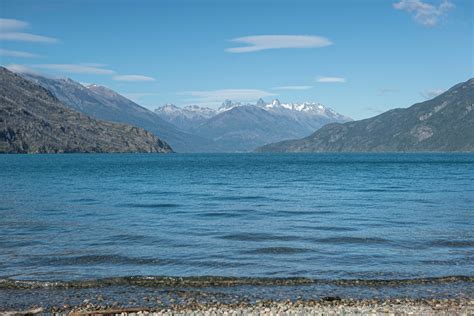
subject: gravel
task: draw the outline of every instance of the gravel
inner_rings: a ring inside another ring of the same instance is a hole
[[[433,299],[429,300],[417,299],[391,299],[383,300],[369,299],[365,300],[343,299],[335,297],[328,297],[319,300],[273,301],[261,301],[254,303],[243,302],[234,304],[212,303],[203,304],[192,301],[186,304],[179,304],[163,307],[158,302],[155,307],[149,308],[134,307],[122,308],[118,306],[107,306],[95,305],[86,300],[79,306],[58,308],[49,310],[38,307],[23,311],[7,311],[0,314],[5,315],[21,315],[43,313],[54,313],[67,314],[73,316],[97,314],[106,315],[127,315],[131,316],[146,315],[191,315],[195,316],[228,315],[332,315],[355,315],[465,315],[474,315],[474,299]]]

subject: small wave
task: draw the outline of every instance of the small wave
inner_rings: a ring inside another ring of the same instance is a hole
[[[199,213],[195,215],[199,217],[214,218],[231,218],[240,217],[244,215],[242,214],[236,213],[232,211],[228,211],[224,212],[209,212]]]
[[[276,241],[274,240],[283,241],[292,241],[300,239],[299,237],[295,236],[283,235],[279,235],[263,233],[239,233],[237,234],[230,234],[218,237],[222,239],[223,239],[239,241]]]
[[[46,209],[42,209],[41,212],[42,214],[47,216],[51,215],[66,214],[67,212],[67,210],[63,209],[52,209],[48,208]]]
[[[321,215],[332,214],[335,212],[331,211],[327,211],[313,210],[307,209],[309,210],[283,210],[277,211],[278,215],[282,216],[291,215]]]
[[[333,237],[321,238],[317,238],[311,239],[315,242],[321,243],[342,244],[386,244],[391,242],[387,239],[374,237],[356,237],[344,236],[342,237]]]
[[[365,286],[369,287],[417,285],[430,284],[442,284],[463,282],[474,283],[474,276],[450,276],[427,278],[401,279],[347,279],[333,280],[313,279],[301,277],[283,278],[258,278],[236,277],[208,276],[183,277],[161,276],[128,276],[124,277],[113,277],[109,278],[88,280],[58,281],[19,280],[9,279],[0,279],[0,289],[7,289],[62,288],[97,288],[113,286],[123,286],[162,287],[220,287],[243,286],[291,286],[315,284],[324,284],[344,286]]]
[[[153,258],[139,258],[117,255],[83,255],[81,256],[71,256],[51,257],[42,259],[38,259],[45,265],[52,265],[50,266],[58,265],[62,266],[85,265],[114,265],[118,264],[133,265],[153,265],[174,263],[168,260]]]
[[[466,256],[468,257],[464,257],[452,259],[442,260],[438,259],[422,260],[419,261],[420,263],[425,264],[437,266],[443,266],[464,265],[471,265],[474,261],[474,257]]]
[[[176,208],[181,206],[180,204],[170,203],[125,203],[127,204],[123,204],[117,205],[121,207],[140,208],[146,208],[150,209],[159,208]]]
[[[147,245],[160,244],[164,242],[168,242],[168,240],[163,240],[165,239],[150,236],[135,234],[119,234],[115,235],[111,235],[108,239],[112,244],[116,244],[117,241],[129,243],[135,243],[141,245]]]
[[[358,189],[355,191],[360,192],[386,192],[391,190],[380,188],[368,188],[366,189]]]
[[[216,196],[218,197],[214,197],[213,200],[220,201],[244,201],[249,200],[247,201],[260,200],[264,200],[268,199],[267,197],[263,196]]]
[[[21,241],[13,239],[14,238],[10,239],[4,238],[6,239],[0,240],[0,248],[4,249],[8,249],[12,248],[17,249],[21,247],[39,246],[43,244],[43,242],[39,240],[21,240]]]
[[[434,240],[427,243],[431,246],[439,247],[460,248],[467,248],[474,247],[474,241],[470,240]]]
[[[129,194],[134,196],[153,195],[168,195],[177,194],[181,192],[173,191],[169,191],[151,190],[148,190],[144,191],[139,191],[131,193]]]
[[[304,226],[299,226],[298,228],[314,230],[327,231],[341,232],[352,231],[358,231],[358,229],[353,227],[347,227],[327,226],[312,226],[306,225]]]
[[[284,247],[262,247],[264,248],[259,248],[252,250],[247,251],[243,251],[243,253],[250,254],[295,254],[308,252],[311,250],[304,248]]]
[[[402,226],[417,225],[421,226],[424,225],[423,223],[411,221],[396,220],[388,219],[381,219],[379,220],[385,223],[397,225]]]
[[[80,198],[78,199],[74,199],[70,200],[70,202],[77,203],[91,203],[98,202],[98,200],[90,198]]]

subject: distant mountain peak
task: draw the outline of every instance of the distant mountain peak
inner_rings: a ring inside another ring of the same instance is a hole
[[[197,113],[206,114],[210,114],[214,115],[216,111],[216,110],[209,107],[200,106],[196,105],[188,105],[183,108],[186,111]]]
[[[266,105],[267,103],[261,98],[259,98],[256,104],[258,106],[262,107]]]
[[[280,106],[281,104],[281,103],[279,99],[275,99],[272,101],[272,105],[275,106]]]
[[[243,105],[239,102],[235,102],[235,104],[232,100],[226,99],[221,105],[218,109],[219,112],[224,111],[226,111],[238,106],[239,106]]]
[[[173,104],[166,104],[162,106],[155,109],[154,111],[159,117],[172,124],[184,130],[185,130],[198,125],[216,114],[218,112],[215,110],[207,107],[203,107],[196,105],[189,105],[184,107],[180,107]]]
[[[171,112],[180,111],[181,109],[175,105],[171,103],[166,103],[168,104],[163,105],[160,109],[165,112]]]
[[[233,104],[232,100],[227,99],[220,105],[223,106],[228,106]]]

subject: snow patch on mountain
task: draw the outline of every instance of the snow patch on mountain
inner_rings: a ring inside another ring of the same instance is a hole
[[[296,117],[301,118],[305,116],[313,118],[319,115],[319,117],[336,121],[350,121],[350,118],[340,114],[331,108],[319,103],[314,102],[292,103],[283,103],[279,100],[275,99],[270,102],[266,102],[260,98],[255,105],[249,104],[243,104],[239,102],[234,102],[230,100],[225,100],[217,110],[207,107],[195,105],[189,105],[182,108],[172,104],[167,104],[156,109],[155,112],[163,118],[174,121],[179,119],[192,120],[198,119],[199,120],[207,119],[219,114],[237,107],[246,106],[254,106],[265,110],[274,113],[295,118]]]
[[[218,109],[194,105],[183,107],[167,104],[155,110],[155,113],[163,119],[192,134],[211,139],[219,143],[221,147],[233,151],[249,150],[257,146],[276,140],[282,140],[307,136],[328,123],[345,122],[351,119],[340,114],[330,108],[316,102],[290,103],[283,103],[276,98],[269,103],[260,98],[255,104],[246,104],[225,100]]]

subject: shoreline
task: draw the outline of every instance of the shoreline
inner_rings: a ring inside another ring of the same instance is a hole
[[[46,313],[58,313],[78,316],[83,315],[177,315],[310,315],[333,314],[373,314],[377,315],[396,314],[431,314],[447,313],[451,315],[469,315],[474,313],[474,299],[411,299],[405,298],[380,300],[376,299],[366,299],[362,300],[352,299],[343,299],[336,297],[326,297],[319,300],[307,300],[259,301],[254,303],[240,302],[228,304],[218,302],[202,304],[192,299],[185,304],[176,304],[169,306],[162,306],[157,302],[155,306],[149,307],[129,307],[100,305],[92,304],[86,301],[78,306],[69,306],[47,309],[40,307],[35,307],[25,310],[18,310],[0,311],[1,315],[20,315]]]
[[[195,313],[206,315],[219,314],[237,315],[256,314],[263,315],[300,314],[376,313],[386,311],[393,314],[434,314],[440,311],[456,314],[474,314],[474,278],[470,276],[451,276],[413,279],[331,280],[319,280],[304,278],[244,278],[211,276],[193,277],[136,276],[86,280],[64,281],[35,281],[0,279],[0,315],[47,313],[103,314],[153,312],[157,315],[169,315],[169,313],[184,315]]]

